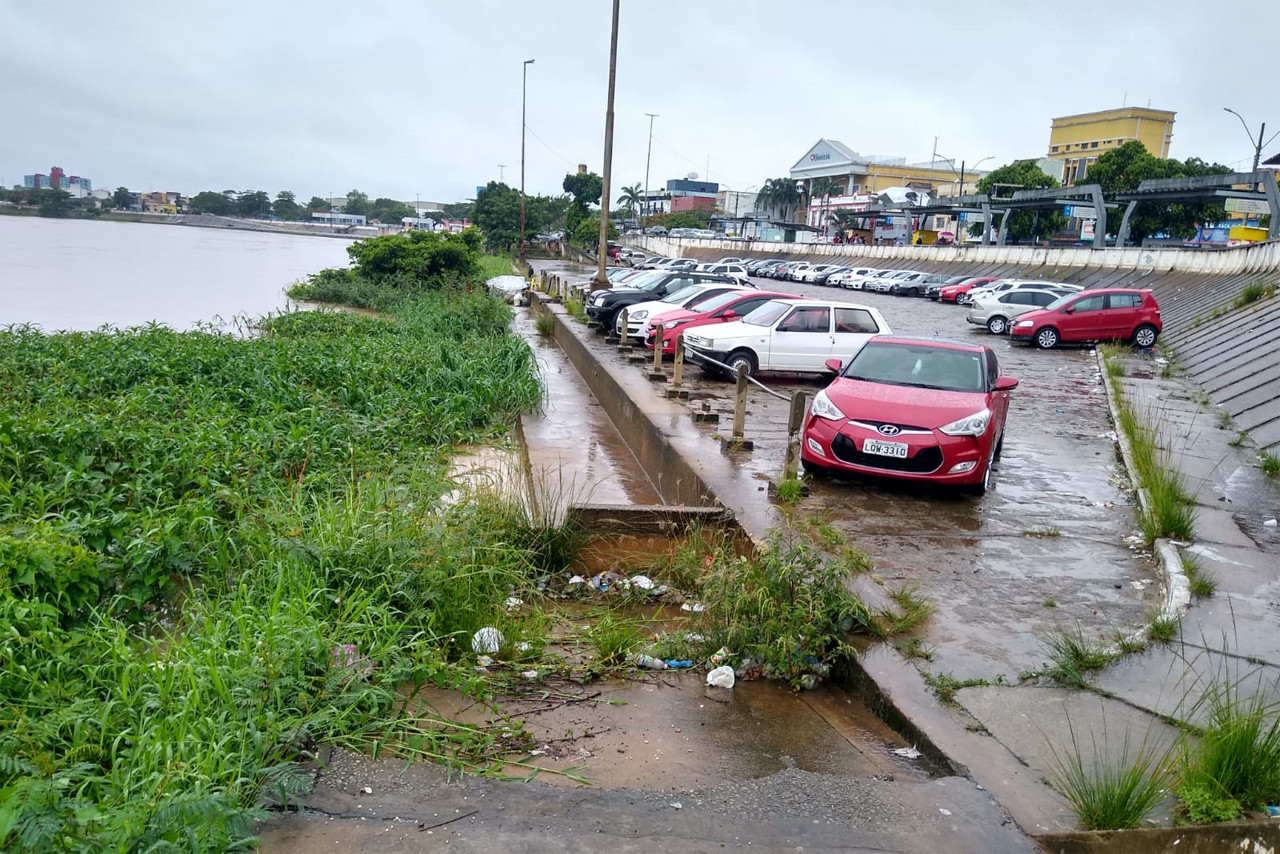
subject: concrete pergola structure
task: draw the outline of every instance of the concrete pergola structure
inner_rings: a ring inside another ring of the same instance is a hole
[[[1011,198],[990,200],[991,208],[1003,211],[1002,224],[996,245],[1004,245],[1008,229],[1004,227],[1004,219],[1014,210],[1044,210],[1071,205],[1080,200],[1091,202],[1097,220],[1092,248],[1103,249],[1106,245],[1106,209],[1108,205],[1104,200],[1101,187],[1097,184],[1088,184],[1067,188],[1026,189],[1015,191]],[[988,244],[989,229],[984,234],[983,244]],[[1110,207],[1116,208],[1117,204],[1111,203]]]
[[[1128,241],[1131,216],[1138,203],[1147,201],[1208,203],[1232,198],[1258,200],[1264,198],[1268,205],[1272,226],[1271,237],[1277,235],[1276,223],[1280,223],[1280,187],[1277,183],[1275,172],[1268,170],[1253,172],[1166,179],[1150,179],[1142,181],[1135,192],[1115,195],[1116,200],[1127,204],[1116,239],[1117,246],[1123,246]],[[1237,188],[1244,185],[1261,186],[1261,190]]]

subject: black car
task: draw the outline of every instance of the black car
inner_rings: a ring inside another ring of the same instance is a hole
[[[694,284],[707,283],[725,283],[740,284],[731,276],[683,271],[664,272],[655,270],[634,288],[618,288],[596,291],[588,298],[585,309],[589,319],[597,322],[601,331],[607,333],[613,330],[619,312],[624,307],[647,301],[658,300],[669,294]]]

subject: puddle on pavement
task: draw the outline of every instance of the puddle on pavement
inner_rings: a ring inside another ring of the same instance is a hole
[[[861,701],[836,687],[828,686],[797,694],[773,682],[739,682],[731,691],[706,687],[701,672],[655,674],[632,680],[609,680],[586,685],[556,684],[519,696],[498,697],[495,711],[454,693],[437,691],[420,696],[441,714],[466,723],[489,725],[507,719],[520,719],[533,739],[518,758],[528,765],[576,773],[600,788],[687,789],[712,787],[726,780],[755,780],[788,768],[827,774],[904,779],[928,779],[926,759],[912,761],[895,757],[890,750],[905,746],[900,737],[868,711]],[[538,774],[543,782],[575,785],[571,778],[556,774]],[[509,770],[523,778],[531,769],[513,766]]]

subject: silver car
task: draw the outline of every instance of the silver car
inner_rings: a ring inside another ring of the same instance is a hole
[[[1046,307],[1051,303],[1072,291],[1061,287],[1047,288],[1025,287],[1009,289],[999,293],[991,293],[980,295],[972,301],[967,317],[968,322],[985,327],[990,333],[1000,335],[1009,332],[1014,319],[1024,313]]]

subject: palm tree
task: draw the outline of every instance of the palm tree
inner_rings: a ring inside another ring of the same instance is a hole
[[[780,212],[779,219],[788,220],[792,208],[798,203],[800,196],[794,180],[788,177],[767,179],[757,195],[757,207],[762,207],[772,212]]]
[[[842,184],[831,177],[820,177],[811,179],[809,196],[810,200],[819,197],[823,199],[823,209],[826,210],[828,198],[837,191],[842,189]]]
[[[616,203],[622,205],[626,205],[629,211],[631,218],[635,218],[635,207],[643,203],[644,197],[641,186],[638,182],[636,185],[622,187],[622,193]]]

